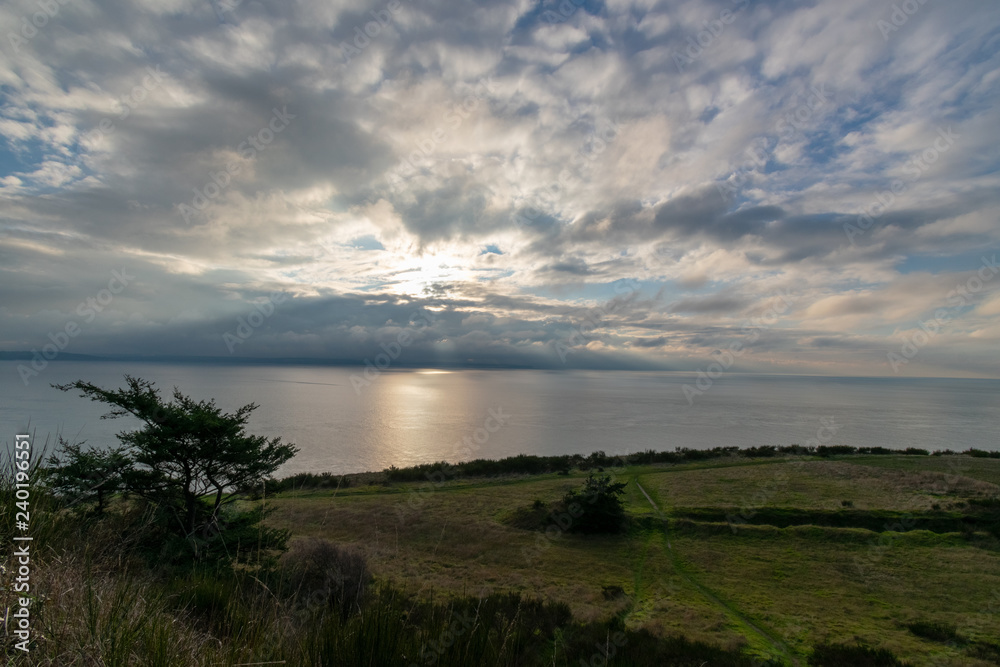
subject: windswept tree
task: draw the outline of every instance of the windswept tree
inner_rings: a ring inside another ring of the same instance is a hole
[[[152,382],[126,375],[126,388],[110,390],[82,381],[53,386],[64,391],[79,390],[82,396],[114,407],[102,420],[132,415],[143,423],[140,429],[118,433],[121,448],[103,454],[125,462],[120,472],[121,488],[150,502],[159,509],[167,528],[190,543],[196,559],[204,559],[210,552],[235,557],[254,549],[283,546],[288,535],[258,525],[265,515],[260,507],[240,513],[228,507],[241,498],[241,491],[263,484],[280,466],[295,455],[297,448],[276,438],[270,439],[245,432],[250,414],[259,406],[250,403],[229,414],[223,411],[212,401],[195,401],[175,388],[170,402],[163,400]],[[257,538],[257,544],[247,544],[250,534]],[[83,462],[78,453],[71,461]]]
[[[58,453],[52,454],[46,462],[47,480],[48,485],[73,505],[95,502],[97,515],[103,514],[108,499],[123,488],[122,474],[130,465],[129,459],[119,450],[109,450],[87,449],[82,446],[86,443],[69,443],[60,437],[58,445]]]

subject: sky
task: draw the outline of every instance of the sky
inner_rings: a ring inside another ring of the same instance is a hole
[[[904,376],[1000,377],[1000,4],[978,0],[697,1],[653,0],[359,0],[350,2],[225,0],[14,0],[0,9],[0,350],[68,354],[339,360],[388,366],[450,365]]]

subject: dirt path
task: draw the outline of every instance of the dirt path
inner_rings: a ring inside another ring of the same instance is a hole
[[[751,620],[747,616],[719,597],[700,582],[684,568],[680,561],[678,553],[673,550],[670,540],[667,518],[639,482],[637,475],[634,480],[638,488],[653,508],[662,522],[664,535],[673,560],[675,571],[710,601],[717,606],[738,625],[750,630],[773,649],[777,653],[782,655],[792,664],[797,666],[801,664],[791,649],[783,642]]]

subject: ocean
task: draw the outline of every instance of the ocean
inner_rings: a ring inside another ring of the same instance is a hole
[[[138,426],[137,419],[101,420],[108,407],[49,386],[80,379],[108,388],[122,387],[125,373],[153,381],[167,395],[176,387],[196,399],[214,399],[227,412],[251,401],[260,405],[250,420],[249,431],[295,443],[301,451],[279,471],[279,476],[303,471],[344,473],[377,470],[429,462],[505,457],[521,453],[547,455],[602,451],[621,455],[641,450],[733,446],[816,444],[962,450],[972,447],[996,451],[1000,445],[1000,380],[824,377],[724,374],[698,395],[694,373],[650,372],[506,370],[389,370],[365,377],[363,368],[346,367],[57,361],[25,385],[17,373],[17,361],[0,361],[0,439],[10,447],[16,433],[31,430],[38,447],[48,439],[51,448],[58,436],[98,447],[116,444],[115,433]]]

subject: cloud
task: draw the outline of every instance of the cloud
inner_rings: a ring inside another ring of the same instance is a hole
[[[718,3],[612,2],[561,12],[558,3],[505,2],[381,3],[240,3],[229,11],[207,2],[110,0],[99,5],[68,3],[32,38],[0,48],[0,299],[0,349],[36,349],[124,266],[137,277],[73,342],[73,353],[228,354],[220,337],[271,291],[293,294],[238,350],[247,356],[363,360],[417,308],[440,316],[414,336],[413,363],[693,368],[709,353],[741,338],[745,321],[765,311],[777,294],[792,295],[793,307],[740,360],[745,369],[888,374],[887,353],[1000,246],[997,127],[1000,8],[969,0],[946,6],[927,3],[895,31],[878,27],[892,7],[862,2],[750,3],[716,34],[700,35],[723,8]],[[997,375],[998,314],[991,282],[905,371]],[[19,34],[22,16],[38,8],[26,0],[0,9],[2,34]],[[553,347],[587,322],[588,334],[562,362]],[[639,286],[628,301],[616,292],[626,280]]]

